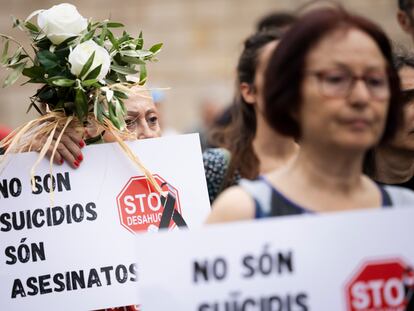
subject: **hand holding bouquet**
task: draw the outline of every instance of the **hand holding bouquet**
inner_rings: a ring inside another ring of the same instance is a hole
[[[113,28],[123,28],[123,24],[107,20],[100,22],[89,21],[80,15],[75,6],[64,3],[45,10],[34,11],[26,20],[14,19],[13,26],[17,27],[29,35],[34,53],[30,53],[18,42],[8,35],[0,34],[4,41],[1,64],[11,71],[4,82],[4,87],[13,84],[22,76],[28,77],[27,83],[35,83],[41,86],[31,98],[29,109],[34,108],[42,115],[17,129],[1,143],[7,149],[6,153],[31,149],[32,142],[41,137],[48,137],[40,153],[39,160],[43,157],[55,138],[55,150],[65,130],[71,125],[82,131],[87,122],[113,134],[125,152],[144,172],[151,181],[152,177],[122,140],[131,136],[126,127],[124,119],[126,111],[123,101],[128,97],[129,89],[137,84],[144,85],[147,78],[146,62],[154,61],[163,44],[157,44],[148,49],[144,49],[144,41],[141,33],[136,39],[125,31],[118,37],[113,32]],[[138,74],[140,78],[131,80],[129,76]],[[37,26],[30,21],[37,16]],[[17,46],[13,52],[8,51],[12,45]],[[54,158],[52,153],[51,164]],[[57,138],[55,133],[60,133]]]

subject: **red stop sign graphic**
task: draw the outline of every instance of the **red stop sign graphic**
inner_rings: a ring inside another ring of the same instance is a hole
[[[403,280],[404,270],[408,267],[402,260],[396,259],[383,261],[370,261],[365,263],[346,286],[346,298],[348,306],[347,310],[358,310],[375,311],[373,310],[390,311],[405,310],[406,301],[405,298],[405,292]]]
[[[143,231],[154,231],[158,230],[163,212],[164,210],[163,201],[161,197],[149,182],[145,176],[135,176],[130,179],[117,197],[118,209],[121,225],[133,233]],[[160,186],[163,191],[170,191],[176,199],[174,208],[181,214],[181,210],[178,192],[175,188],[167,184],[163,178],[156,174],[153,174],[153,177]],[[170,229],[175,228],[175,223],[171,220],[168,227]]]

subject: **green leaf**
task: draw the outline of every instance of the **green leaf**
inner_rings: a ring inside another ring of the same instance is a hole
[[[37,106],[35,102],[31,102],[31,103],[28,108],[26,112],[26,114],[30,112],[28,111],[30,111],[32,107],[36,109],[36,111],[40,114],[38,115],[43,115],[43,113],[39,107]]]
[[[121,106],[120,103],[117,98],[114,98],[113,102],[114,106],[115,114],[117,116],[118,120],[122,118],[123,120],[124,112],[124,111]]]
[[[105,24],[107,21],[108,20],[101,22],[99,22],[95,23],[93,27],[98,28],[103,28]]]
[[[136,74],[138,71],[134,69],[124,66],[115,65],[111,65],[110,68],[114,71],[125,75]]]
[[[59,100],[57,105],[55,106],[59,107],[63,107],[65,110],[66,111],[70,113],[75,113],[76,111],[76,106],[74,102],[69,102],[61,100]]]
[[[15,52],[13,56],[10,58],[9,59],[8,66],[11,66],[19,62],[19,61],[21,54],[22,50],[23,52],[23,48],[21,47],[19,47]]]
[[[21,51],[17,52],[16,53],[13,57],[9,59],[9,63],[6,65],[8,68],[12,68],[14,69],[17,64],[21,62],[23,59],[27,58],[27,55],[23,55],[22,56]]]
[[[154,45],[148,50],[155,54],[160,51],[163,45],[163,43],[159,43]]]
[[[95,22],[93,23],[89,22],[88,25],[87,30],[90,31],[93,29],[97,29],[96,28],[99,24],[99,22]]]
[[[46,37],[46,34],[40,32],[38,33],[32,33],[30,34],[33,41],[35,43],[42,39]]]
[[[58,57],[54,54],[47,50],[44,50],[37,53],[37,59],[38,59],[40,64],[43,66],[46,71],[53,68],[57,67],[59,65],[58,61],[59,61]]]
[[[118,73],[114,72],[115,71],[110,70],[108,75],[104,78],[105,84],[108,85],[115,84],[117,80],[118,76],[117,77]]]
[[[7,58],[9,45],[9,40],[6,40],[5,45],[4,43],[4,47],[1,58],[1,64],[3,64],[3,65],[7,63],[8,56]]]
[[[104,110],[103,103],[99,102],[99,98],[97,95],[94,100],[94,114],[96,119],[101,123],[103,122]]]
[[[65,87],[70,87],[74,85],[75,84],[75,80],[65,79],[67,78],[63,78],[59,79],[54,79],[51,81],[49,82],[56,86]]]
[[[82,89],[76,89],[75,104],[76,112],[79,119],[82,122],[85,116],[87,115],[88,111],[88,106],[86,94],[84,93]]]
[[[115,72],[117,79],[115,80],[122,83],[126,83],[127,82],[126,75],[124,74],[120,74],[122,73]]]
[[[43,68],[39,66],[32,66],[34,67],[25,68],[22,73],[23,73],[24,76],[31,78],[44,78],[44,76],[45,72]]]
[[[120,121],[116,115],[115,110],[115,108],[111,101],[108,103],[109,109],[109,118],[114,126],[119,129],[121,129],[121,126]]]
[[[113,46],[114,47],[110,50],[116,50],[120,47],[119,46],[118,42],[113,34],[109,29],[107,34],[109,39]]]
[[[85,78],[84,80],[87,80],[96,79],[100,72],[102,67],[102,64],[96,67],[90,72],[89,73]]]
[[[105,23],[104,25],[101,32],[99,39],[97,43],[101,46],[103,46],[107,33],[107,27]]]
[[[117,22],[109,22],[106,24],[108,28],[117,28],[124,27],[124,24]]]
[[[15,69],[19,67],[20,67],[20,66],[22,62],[20,62],[20,59],[18,62],[12,65],[10,65],[7,67],[11,69]],[[22,56],[20,58],[22,59],[27,58]],[[27,64],[27,61],[26,62]]]
[[[63,79],[67,79],[67,77],[62,75],[55,75],[51,77],[46,80],[50,83],[51,83],[56,80]]]
[[[127,114],[127,110],[123,101],[118,98],[118,100],[120,103],[121,107],[123,111],[123,119],[125,123],[125,115]],[[126,124],[125,125],[126,127]]]
[[[28,22],[28,21],[24,23],[24,26],[30,31],[35,33],[39,33],[40,31],[40,29],[35,25],[30,22]]]
[[[145,84],[145,83],[147,79],[147,72],[146,67],[145,65],[141,65],[140,67],[140,71],[139,84],[141,85]]]
[[[119,45],[123,44],[122,43],[127,41],[130,40],[130,37],[124,30],[123,35],[118,41]]]
[[[120,50],[135,50],[136,48],[136,43],[134,43],[134,40],[130,40],[123,42],[120,46]]]
[[[41,101],[46,102],[50,101],[55,95],[56,93],[52,87],[48,86],[44,87],[43,87],[37,95]]]
[[[43,78],[32,78],[22,84],[23,85],[30,83],[46,83],[46,80]]]
[[[98,83],[98,80],[94,79],[90,79],[82,81],[82,83],[81,83],[83,87],[89,87],[93,85]],[[98,85],[99,87],[99,84]]]
[[[116,117],[117,120],[119,125],[119,129],[121,130],[125,129],[126,125],[124,117],[124,110],[121,105],[118,99],[114,98],[115,117]]]
[[[122,56],[121,59],[123,61],[130,64],[136,64],[140,65],[145,64],[145,62],[139,58],[135,57],[126,56]]]
[[[19,77],[21,76],[23,69],[24,69],[27,62],[23,62],[18,64],[5,80],[3,84],[3,87],[7,87],[7,86],[11,85],[16,82]]]
[[[43,38],[37,41],[35,41],[35,46],[42,50],[49,50],[49,49],[52,44],[52,43],[47,37],[43,37]]]
[[[95,50],[88,59],[84,66],[83,66],[79,76],[80,79],[88,72],[92,65],[95,55]]]
[[[142,50],[124,50],[119,53],[123,56],[127,56],[139,58],[143,58],[154,54],[150,51]]]
[[[23,30],[21,26],[21,21],[13,16],[11,16],[13,25],[13,28],[17,27]]]
[[[136,48],[137,50],[141,50],[143,48],[144,42],[142,32],[142,30],[139,35],[138,40],[136,46]]]
[[[77,38],[79,37],[77,36],[73,36],[71,37],[70,37],[65,40],[58,45],[56,47],[55,51],[62,50],[62,49],[66,49],[68,44],[69,43],[76,39]]]
[[[19,55],[17,63],[18,62],[19,62],[24,59],[28,58],[28,55],[24,54],[20,55]]]
[[[94,29],[90,31],[81,39],[81,43],[89,40],[93,38],[91,37],[93,37],[96,30],[97,29]]]
[[[110,89],[106,91],[105,94],[107,101],[108,102],[112,101],[113,99],[114,91],[111,89]]]
[[[60,49],[55,50],[54,53],[61,61],[62,64],[62,62],[66,64],[67,62],[66,58],[67,59],[70,53],[70,50],[68,46],[65,47]]]
[[[114,96],[115,96],[122,99],[127,99],[129,98],[127,94],[121,91],[114,90]]]

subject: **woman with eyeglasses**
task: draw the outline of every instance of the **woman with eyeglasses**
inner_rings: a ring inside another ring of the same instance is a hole
[[[382,144],[374,148],[368,155],[365,162],[365,170],[369,176],[378,182],[385,184],[397,185],[414,190],[414,54],[404,49],[401,49],[394,54],[394,65],[400,77],[402,90],[403,114],[403,118],[401,125],[393,139]]]
[[[392,54],[390,44],[386,36],[380,28],[365,18],[351,14],[342,9],[319,9],[304,16],[288,31],[271,57],[267,69],[265,85],[265,114],[270,125],[281,134],[292,136],[299,142],[300,148],[298,156],[286,166],[255,181],[242,181],[240,186],[231,188],[223,193],[216,201],[207,222],[212,223],[264,217],[360,209],[379,208],[404,203],[414,203],[414,193],[407,189],[379,185],[362,173],[364,157],[367,151],[379,142],[391,139],[396,132],[401,112],[399,78],[392,64]]]

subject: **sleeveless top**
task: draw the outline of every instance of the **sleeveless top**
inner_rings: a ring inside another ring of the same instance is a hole
[[[314,212],[303,207],[295,203],[280,192],[264,177],[260,176],[259,178],[253,181],[242,179],[239,184],[253,199],[255,203],[255,218],[273,217],[303,214],[313,214]],[[382,198],[382,202],[381,207],[386,208],[400,206],[414,205],[414,192],[405,188],[393,186],[386,186],[378,185]]]

